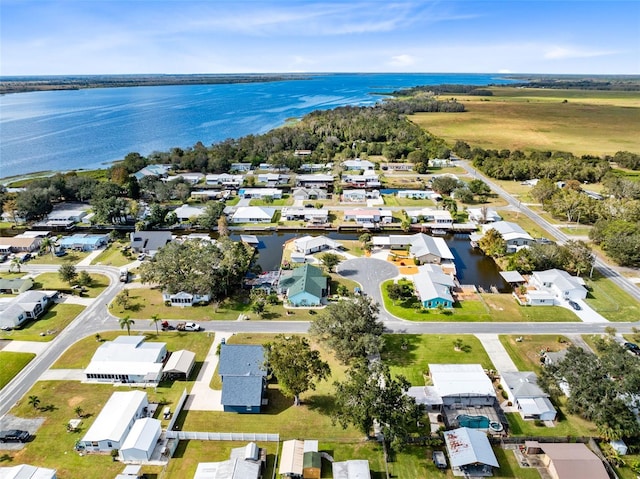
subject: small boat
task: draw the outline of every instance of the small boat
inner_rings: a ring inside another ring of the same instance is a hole
[[[439,229],[433,229],[432,232],[433,235],[438,236],[443,236],[447,234],[447,230]]]

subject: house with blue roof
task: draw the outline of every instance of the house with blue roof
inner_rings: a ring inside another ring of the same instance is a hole
[[[59,246],[65,249],[71,249],[81,251],[93,251],[100,248],[108,243],[108,235],[90,234],[83,234],[79,233],[73,235],[61,238],[58,242]]]
[[[260,413],[266,389],[266,382],[267,370],[265,366],[265,355],[264,348],[259,345],[239,345],[221,344],[218,371],[222,381],[222,390],[221,401],[224,412],[251,413]]]
[[[323,298],[327,296],[329,288],[329,278],[323,275],[322,271],[318,268],[309,264],[294,269],[282,272],[279,284],[279,289],[280,293],[286,295],[288,302],[294,306],[319,306]]]

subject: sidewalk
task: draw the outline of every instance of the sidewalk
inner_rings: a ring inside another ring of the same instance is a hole
[[[490,334],[476,334],[475,336],[479,339],[494,365],[497,371],[501,373],[508,372],[517,372],[518,370],[511,358],[502,344],[499,340],[498,335]]]
[[[187,399],[185,405],[185,410],[212,411],[222,411],[223,407],[221,403],[221,390],[214,390],[210,388],[210,383],[216,369],[220,357],[216,353],[219,345],[223,339],[228,340],[234,333],[226,333],[216,332],[214,341],[206,357],[203,365]]]
[[[104,248],[100,248],[100,249],[93,251],[85,258],[79,262],[78,262],[76,266],[90,266],[92,261],[98,256],[106,249]]]

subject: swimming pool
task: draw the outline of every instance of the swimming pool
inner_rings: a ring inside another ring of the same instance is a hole
[[[481,415],[470,415],[462,414],[455,417],[460,427],[467,427],[477,429],[489,429],[495,432],[499,432],[503,430],[503,426],[500,422],[492,421],[488,417]]]

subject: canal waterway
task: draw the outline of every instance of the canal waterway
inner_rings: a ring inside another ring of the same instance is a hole
[[[493,286],[505,292],[508,288],[499,274],[499,270],[493,259],[484,255],[478,250],[471,247],[468,235],[447,235],[445,239],[455,258],[458,279],[461,284],[471,284],[488,290]],[[307,231],[296,233],[283,233],[271,232],[267,234],[255,234],[260,241],[259,255],[257,261],[263,271],[274,270],[278,268],[281,262],[284,243],[292,239],[314,233]],[[360,234],[351,234],[331,232],[326,235],[335,240],[357,240]],[[232,234],[231,239],[240,240],[240,235]]]

